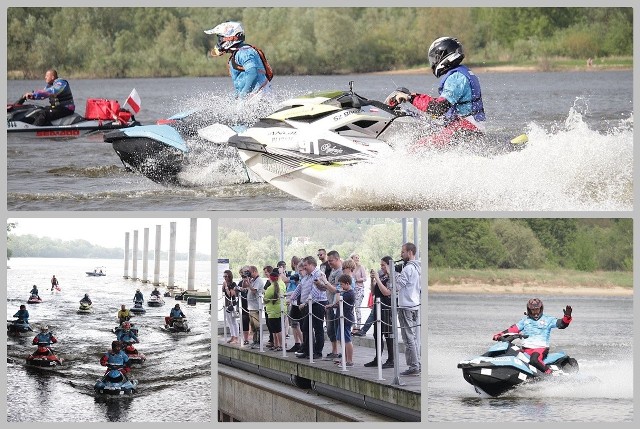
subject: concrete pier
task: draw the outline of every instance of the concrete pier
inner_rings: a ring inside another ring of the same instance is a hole
[[[144,228],[143,231],[143,255],[142,253],[143,266],[142,283],[149,283],[148,276],[148,268],[149,246],[149,228]]]
[[[354,365],[345,372],[331,360],[315,359],[312,365],[308,359],[299,359],[292,353],[287,353],[287,357],[282,357],[282,352],[261,351],[247,347],[230,346],[219,336],[218,346],[219,382],[219,412],[241,421],[298,421],[302,423],[309,421],[377,421],[388,419],[399,421],[421,421],[421,376],[401,377],[401,385],[392,385],[394,369],[383,369],[384,380],[377,380],[378,372],[377,367],[369,368],[362,366],[374,358],[373,339],[354,337]],[[281,410],[274,416],[270,407],[248,407],[245,401],[237,401],[237,397],[245,397],[244,392],[251,393],[253,398],[261,398],[260,404],[276,402]],[[346,416],[337,415],[334,405],[335,401],[355,408],[358,412]],[[279,383],[279,387],[261,387],[266,378]],[[288,398],[281,392],[285,389],[296,389],[298,393]],[[404,354],[399,354],[400,370],[406,369]],[[309,404],[300,403],[300,398],[311,398]],[[330,351],[329,344],[325,344],[324,355]],[[382,359],[387,359],[385,350]],[[245,371],[244,375],[234,371]],[[319,395],[315,400],[312,395]]]
[[[128,279],[129,277],[129,232],[125,232],[125,246],[124,253],[125,251],[124,258],[124,271],[123,278]]]
[[[175,266],[176,244],[176,222],[170,222],[169,252],[169,256],[168,287],[175,287]]]
[[[155,241],[154,258],[154,273],[153,286],[159,286],[160,284],[159,278],[160,274],[160,266],[161,244],[161,225],[156,225]]]
[[[138,260],[138,231],[134,229],[133,234],[133,241],[132,264],[132,277],[130,277],[134,280],[138,280],[137,264]]]

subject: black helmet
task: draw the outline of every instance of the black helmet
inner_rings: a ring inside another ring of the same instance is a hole
[[[85,293],[84,297],[86,298],[90,298],[89,297],[88,293]]]
[[[121,348],[121,345],[119,341],[113,341],[111,345],[112,349],[119,348]]]
[[[544,307],[542,301],[537,298],[533,298],[528,301],[527,306],[527,310],[526,315],[534,320],[538,320],[542,316]],[[537,310],[534,315],[532,310]]]
[[[451,69],[459,65],[464,58],[463,48],[457,39],[450,37],[441,37],[433,42],[429,48],[428,53],[428,57],[429,63],[434,75],[437,77],[441,76]]]

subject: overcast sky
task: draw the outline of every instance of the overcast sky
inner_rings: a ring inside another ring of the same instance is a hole
[[[83,239],[93,244],[109,248],[124,248],[126,231],[130,233],[130,250],[133,246],[133,231],[138,229],[138,248],[142,251],[144,228],[149,228],[149,250],[153,249],[155,245],[155,237],[156,225],[161,225],[161,250],[168,250],[169,244],[169,222],[176,222],[176,252],[188,253],[190,218],[129,218],[125,219],[103,218],[9,218],[8,222],[17,223],[17,227],[10,232],[16,235],[26,235],[30,234],[42,237],[49,237],[67,241],[77,239]],[[211,255],[211,220],[207,218],[199,218],[197,224],[197,236],[196,245],[198,253]]]

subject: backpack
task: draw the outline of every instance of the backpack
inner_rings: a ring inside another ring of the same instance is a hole
[[[273,70],[268,61],[263,51],[259,48],[249,44],[245,44],[245,46],[248,46],[254,49],[259,55],[264,66],[265,70],[265,74],[268,81],[271,81],[274,75]],[[245,69],[235,61],[235,53],[231,56],[230,61],[233,68],[240,71]]]

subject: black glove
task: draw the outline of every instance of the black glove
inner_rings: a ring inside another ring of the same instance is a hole
[[[565,309],[563,310],[565,318],[566,317],[571,318],[572,311],[572,307],[568,305],[567,305]]]

